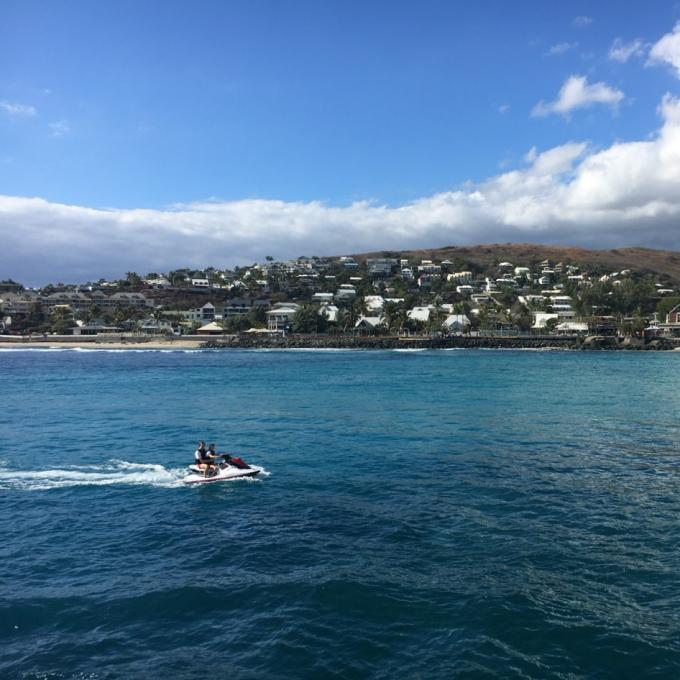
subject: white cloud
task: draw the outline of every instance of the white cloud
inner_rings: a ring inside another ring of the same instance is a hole
[[[616,38],[613,42],[609,50],[608,55],[609,59],[622,63],[626,63],[631,57],[641,57],[644,53],[644,44],[641,39],[636,39],[628,43],[623,42],[620,38]]]
[[[62,119],[48,124],[50,130],[53,137],[61,137],[69,133],[71,128],[67,120]]]
[[[31,117],[37,115],[37,110],[34,106],[15,102],[0,101],[0,108],[4,110],[9,116],[27,116]]]
[[[649,59],[648,63],[653,64],[665,63],[670,65],[676,70],[676,74],[680,79],[680,22],[678,22],[671,33],[666,34],[656,43],[652,47],[649,53]]]
[[[317,202],[288,202],[277,200],[208,201],[177,205],[164,209],[101,209],[53,203],[40,198],[0,196],[0,241],[3,253],[0,277],[10,276],[28,283],[43,283],[49,280],[84,280],[117,275],[129,270],[156,271],[180,266],[231,265],[261,260],[267,253],[286,258],[302,254],[337,254],[374,250],[494,242],[538,242],[600,247],[635,245],[680,248],[680,99],[665,95],[658,110],[664,124],[652,139],[618,143],[599,151],[577,141],[540,152],[534,148],[525,156],[526,167],[495,175],[488,180],[393,207],[363,201],[340,207]]]
[[[589,26],[593,23],[593,19],[591,17],[583,15],[584,16],[579,16],[575,17],[572,21],[573,25],[579,28],[584,28]]]
[[[572,75],[563,83],[556,100],[546,103],[542,101],[537,104],[532,111],[532,116],[545,116],[551,114],[558,114],[567,115],[576,109],[588,107],[594,104],[604,104],[615,107],[624,99],[624,93],[602,82],[589,84],[585,76]]]
[[[510,105],[508,104],[501,104],[498,108],[498,112],[502,114],[506,113],[510,108]]]
[[[563,54],[570,50],[575,49],[579,46],[578,42],[571,43],[563,42],[554,45],[550,47],[546,53],[547,56],[558,56]]]

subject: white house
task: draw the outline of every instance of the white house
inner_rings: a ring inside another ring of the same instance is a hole
[[[138,327],[146,334],[152,335],[167,334],[173,334],[173,326],[167,321],[159,320],[149,317],[138,323]]]
[[[268,325],[268,330],[274,332],[283,332],[289,329],[292,323],[294,317],[300,307],[297,303],[278,303],[270,310],[266,312]]]
[[[469,318],[463,314],[450,314],[442,324],[444,329],[450,333],[458,333],[466,331],[470,324]]]
[[[556,332],[563,334],[582,334],[587,333],[588,329],[588,324],[584,322],[565,321],[558,324],[555,328]]]
[[[544,329],[546,325],[549,320],[553,319],[557,321],[559,320],[559,315],[554,313],[536,312],[532,312],[533,320],[532,329]]]
[[[434,307],[428,306],[426,307],[415,307],[408,311],[407,314],[408,318],[415,321],[420,321],[426,323],[429,321],[431,313]]]
[[[332,303],[334,297],[333,293],[325,292],[317,292],[312,295],[312,302],[328,303]]]
[[[384,324],[384,318],[381,316],[361,316],[357,321],[354,328],[361,330],[374,330],[378,328]]]
[[[458,271],[460,272],[455,272],[447,276],[447,281],[452,282],[461,283],[459,284],[470,283],[472,280],[472,271]]]
[[[206,323],[220,317],[216,313],[216,308],[212,303],[208,302],[201,307],[181,312],[186,321]]]
[[[319,309],[319,314],[325,316],[329,322],[337,322],[339,309],[336,305],[323,303]]]
[[[209,289],[210,285],[208,278],[191,278],[191,284],[193,288],[200,289]]]

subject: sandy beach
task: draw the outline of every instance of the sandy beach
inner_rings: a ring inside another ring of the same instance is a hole
[[[157,339],[141,342],[112,342],[78,341],[70,342],[61,340],[53,341],[46,339],[39,341],[15,342],[8,342],[0,340],[0,349],[14,349],[18,350],[58,348],[63,349],[94,349],[109,350],[114,349],[143,350],[176,349],[198,349],[205,340],[169,340]]]

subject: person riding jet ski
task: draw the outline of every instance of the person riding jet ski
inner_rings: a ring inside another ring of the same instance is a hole
[[[212,462],[220,458],[224,461],[218,465],[222,469],[231,466],[241,469],[250,469],[250,467],[242,458],[231,455],[227,453],[217,453],[215,449],[215,444],[210,443],[206,455]]]
[[[208,474],[215,474],[217,471],[217,466],[215,460],[217,456],[214,451],[214,444],[211,444],[212,452],[205,447],[205,442],[201,440],[194,455],[196,464],[198,468],[204,471],[204,476],[208,476]]]

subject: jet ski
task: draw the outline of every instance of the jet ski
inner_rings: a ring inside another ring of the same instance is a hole
[[[207,472],[196,465],[189,466],[190,473],[183,480],[185,484],[196,484],[228,481],[245,477],[254,477],[264,471],[262,467],[247,464],[239,458],[233,460],[234,464],[223,464],[214,466]]]

